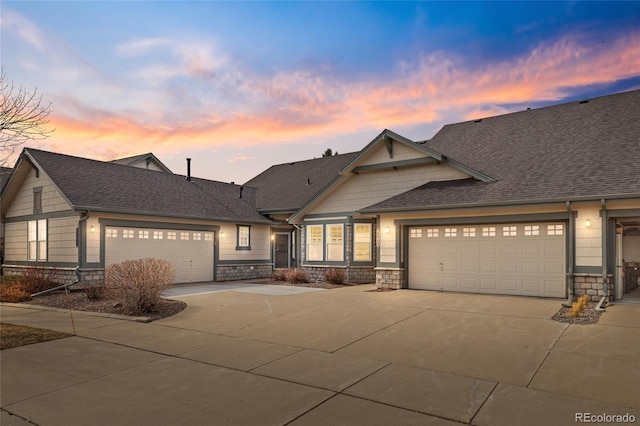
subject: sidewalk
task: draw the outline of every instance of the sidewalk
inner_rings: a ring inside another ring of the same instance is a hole
[[[181,314],[148,324],[73,313],[78,336],[1,351],[1,425],[27,425],[25,419],[39,425],[275,425],[396,424],[553,425],[575,424],[576,413],[633,415],[640,424],[640,305],[612,305],[597,325],[577,326],[557,323],[549,319],[560,305],[558,300],[413,291],[369,292],[373,286],[361,286],[285,295],[268,295],[234,290],[183,297],[189,306]],[[1,306],[0,321],[71,332],[68,313]]]

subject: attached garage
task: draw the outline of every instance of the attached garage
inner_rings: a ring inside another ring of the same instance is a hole
[[[128,260],[152,257],[169,260],[175,269],[175,276],[174,283],[214,281],[214,232],[174,229],[163,229],[108,226],[105,229],[105,267]]]
[[[413,226],[408,229],[408,288],[464,292],[554,297],[566,297],[566,225],[562,222],[543,222],[537,223],[488,224],[484,225]]]

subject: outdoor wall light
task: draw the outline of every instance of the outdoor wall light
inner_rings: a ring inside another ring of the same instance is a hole
[[[93,233],[96,231],[96,227],[93,225],[91,225],[90,228],[90,232]]]
[[[224,232],[220,232],[220,237],[224,237]]]
[[[272,241],[275,240],[275,234],[273,234],[272,233],[271,238]]]
[[[390,231],[390,229],[387,225],[384,229],[384,233],[389,233]]]
[[[585,220],[585,226],[586,228],[590,228],[591,226],[591,222],[589,218]]]

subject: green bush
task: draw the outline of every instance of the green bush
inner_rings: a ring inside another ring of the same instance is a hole
[[[109,266],[106,270],[106,287],[110,293],[121,302],[124,308],[135,313],[142,314],[152,312],[161,299],[163,292],[168,289],[169,285],[174,280],[175,272],[170,263],[164,259],[145,258],[147,259],[129,260]]]

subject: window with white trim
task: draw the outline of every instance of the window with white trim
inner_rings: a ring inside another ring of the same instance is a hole
[[[356,223],[354,226],[354,261],[367,262],[372,260],[372,225],[368,223]]]
[[[204,234],[204,240],[207,241],[213,241],[213,233],[208,232]]]
[[[198,232],[194,232],[193,235],[193,240],[199,241],[202,240],[202,234]]]
[[[562,224],[557,224],[555,225],[547,225],[547,235],[563,235],[563,228],[564,228]]]
[[[483,227],[482,230],[482,236],[485,237],[495,237],[496,235],[496,227],[490,226],[492,227]]]
[[[36,220],[28,221],[28,261],[47,261],[47,219],[42,219],[40,220]]]
[[[190,240],[190,236],[189,232],[181,232],[180,235],[180,239],[183,240]]]
[[[124,229],[123,232],[123,238],[126,239],[130,239],[134,238],[134,231],[130,229]]]
[[[140,239],[149,239],[149,231],[147,230],[139,230],[138,237]]]
[[[503,236],[511,237],[512,236],[517,236],[517,227],[515,226],[503,226]]]
[[[457,235],[457,228],[445,228],[444,233],[445,238],[450,237],[456,237]]]
[[[527,236],[538,236],[540,232],[539,227],[539,225],[525,225],[524,230],[524,235]]]
[[[324,260],[323,255],[323,225],[306,225],[307,249],[307,260],[312,261],[320,261]]]
[[[427,230],[426,237],[429,238],[435,238],[439,237],[439,229],[437,228],[428,228]]]
[[[106,238],[117,238],[118,236],[118,230],[117,228],[113,228],[107,227],[106,230]]]
[[[156,240],[162,240],[164,236],[164,235],[163,231],[153,231],[153,239]]]
[[[251,242],[250,233],[251,227],[248,225],[237,225],[237,243],[236,250],[251,250]]]
[[[344,228],[343,224],[330,224],[326,225],[327,231],[326,249],[326,253],[327,261],[344,261],[344,243],[343,232]]]
[[[471,228],[465,228],[467,227],[463,228],[463,237],[475,237],[476,235],[476,229],[475,227]]]
[[[173,231],[167,231],[167,239],[170,240],[176,240],[177,238],[177,232]]]
[[[410,231],[410,238],[422,238],[422,229],[420,228],[411,228]]]

